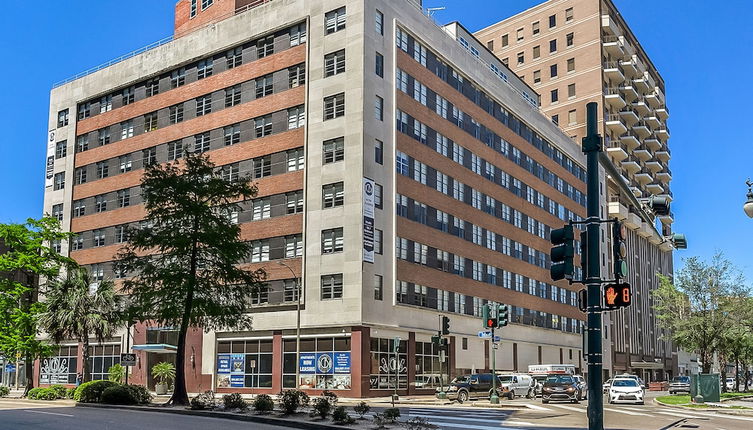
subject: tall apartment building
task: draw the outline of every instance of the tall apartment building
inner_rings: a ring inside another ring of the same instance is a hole
[[[501,332],[503,342],[495,351],[498,369],[527,370],[528,364],[567,363],[584,368],[580,352],[583,315],[577,309],[576,287],[549,281],[549,232],[569,219],[585,217],[584,158],[577,145],[537,109],[538,95],[459,24],[440,27],[425,15],[418,0],[180,0],[176,7],[176,30],[174,39],[63,83],[52,90],[45,209],[77,236],[69,243],[55,244],[101,279],[128,276],[113,269],[113,256],[126,239],[123,226],[138,226],[145,214],[138,188],[143,165],[180,159],[184,150],[205,152],[230,175],[252,174],[260,192],[238,215],[243,237],[254,245],[245,266],[267,270],[270,288],[249,299],[255,327],[247,332],[189,330],[186,364],[189,392],[205,390],[275,393],[288,387],[340,390],[344,396],[387,395],[398,380],[400,393],[428,393],[435,388],[433,375],[463,373],[490,368],[490,341],[479,338],[482,305],[490,301],[512,305],[512,323]],[[138,360],[132,380],[153,386],[149,370],[157,362],[175,360],[175,330],[140,323],[130,332]],[[72,382],[81,363],[81,348],[70,342],[36,371],[41,383]],[[104,344],[92,346],[93,376],[102,378],[128,344],[124,332]],[[451,318],[450,348],[444,364],[431,340],[438,328],[438,314]],[[301,299],[300,360],[296,360],[296,306]],[[390,350],[393,338],[401,338],[397,360]],[[295,286],[299,276],[303,282],[300,297]]]
[[[541,94],[541,110],[579,143],[585,135],[585,103],[596,102],[599,106],[599,132],[603,136],[606,151],[637,199],[659,196],[672,200],[670,161],[668,118],[669,112],[666,106],[664,80],[611,0],[550,0],[477,32],[475,36],[527,83]],[[641,221],[637,208],[632,207],[611,178],[604,176],[607,193],[601,207],[609,216],[622,220],[630,229],[628,244],[629,282],[633,285],[635,301],[632,306],[606,316],[612,323],[607,346],[611,345],[611,367],[614,372],[630,371],[641,374],[649,381],[678,373],[677,355],[670,342],[662,340],[651,305],[650,291],[658,286],[657,273],[671,275],[673,270],[673,244],[665,238],[671,235],[672,215],[658,217],[654,225]],[[601,242],[609,246],[610,234]],[[606,253],[602,260],[609,262],[610,254]]]

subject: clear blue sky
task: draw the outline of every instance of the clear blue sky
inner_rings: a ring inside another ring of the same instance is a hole
[[[731,0],[713,2],[674,0],[614,0],[665,80],[670,117],[675,224],[674,229],[687,235],[690,249],[676,253],[677,265],[685,257],[695,255],[706,257],[721,249],[753,280],[753,220],[747,218],[742,210],[746,189],[743,181],[749,176],[753,177],[753,124],[747,112],[749,73],[753,65],[749,50],[753,43],[750,20],[753,15],[753,1]],[[80,0],[31,2],[23,0],[5,0],[0,18],[0,38],[6,64],[0,86],[3,101],[0,111],[0,222],[19,222],[28,217],[39,217],[42,209],[44,161],[49,95],[53,83],[169,35],[172,31],[174,0]],[[435,15],[440,24],[458,19],[472,32],[537,4],[538,0],[424,0],[425,7],[446,6],[446,10]]]

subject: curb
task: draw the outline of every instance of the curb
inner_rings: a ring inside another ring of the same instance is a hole
[[[712,407],[706,408],[693,408],[680,405],[667,404],[660,401],[654,398],[654,403],[662,406],[671,408],[687,410],[693,410],[706,411],[725,414],[734,415],[753,416],[753,409],[747,410],[742,409],[716,408]]]
[[[106,409],[117,409],[159,413],[167,413],[179,415],[199,416],[249,422],[309,430],[327,430],[348,428],[345,426],[338,426],[311,422],[287,420],[286,419],[249,415],[245,415],[208,411],[207,412],[184,409],[172,409],[153,407],[144,407],[121,405],[107,405],[84,403],[77,403],[75,407],[82,407]]]

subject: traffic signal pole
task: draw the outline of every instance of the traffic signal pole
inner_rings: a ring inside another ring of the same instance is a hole
[[[603,430],[602,363],[602,344],[601,329],[602,325],[601,306],[601,288],[602,284],[600,272],[600,210],[599,157],[602,150],[602,141],[597,129],[597,103],[593,102],[587,104],[587,135],[583,140],[583,151],[587,157],[586,167],[587,199],[587,234],[588,238],[586,258],[588,262],[585,282],[587,287],[587,337],[588,393],[589,399],[587,413],[588,411],[589,430]]]

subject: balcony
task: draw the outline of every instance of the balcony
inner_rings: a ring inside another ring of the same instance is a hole
[[[652,226],[644,221],[643,221],[640,228],[638,229],[636,233],[640,236],[646,238],[651,236],[653,232]]]
[[[626,75],[631,78],[638,77],[637,58],[634,54],[631,59],[620,61],[620,65],[625,74]]]
[[[670,182],[672,178],[671,171],[667,166],[660,171],[655,174],[658,180],[666,184]]]
[[[614,135],[619,136],[626,132],[627,128],[621,119],[619,115],[612,114],[607,116],[605,124],[609,130],[611,130]]]
[[[663,215],[659,216],[659,219],[662,223],[663,224],[667,225],[672,224],[674,220],[674,216],[672,212],[671,212],[667,215]]]
[[[618,63],[619,62],[606,62],[604,65],[604,74],[607,79],[613,84],[617,84],[621,83],[625,81],[625,76]]]
[[[632,129],[634,134],[636,134],[638,137],[642,139],[648,137],[651,133],[651,132],[644,121],[639,121],[639,122],[634,125],[633,125]]]
[[[655,131],[655,135],[663,142],[665,143],[669,139],[670,135],[669,129],[665,126],[660,128]]]
[[[626,134],[621,136],[620,137],[620,141],[629,149],[627,150],[632,150],[636,148],[640,145],[640,142],[636,136],[631,134]]]
[[[642,145],[641,144],[638,148],[633,151],[633,155],[637,158],[643,161],[647,161],[651,159],[652,157],[651,153]]]
[[[635,179],[641,184],[644,185],[653,181],[653,177],[651,173],[645,167],[638,172],[634,175]]]
[[[665,105],[666,103],[665,95],[663,90],[660,87],[656,86],[655,88],[655,92],[660,103],[660,105]]]
[[[633,173],[640,171],[641,167],[637,159],[633,156],[629,156],[620,163],[622,167],[626,172]]]
[[[659,150],[655,152],[655,157],[661,161],[665,163],[668,162],[671,157],[671,153],[666,145],[662,145],[662,146]]]
[[[661,120],[665,121],[667,120],[669,116],[669,112],[667,108],[665,107],[660,107],[655,109],[655,112],[656,116],[660,118]]]
[[[649,107],[648,107],[644,101],[639,101],[631,103],[632,109],[637,112],[639,116],[643,116],[647,115],[650,111]]]
[[[642,76],[636,79],[633,79],[633,85],[639,90],[641,94],[645,94],[649,92],[649,86],[646,78]]]
[[[621,161],[627,157],[628,155],[623,144],[619,141],[609,141],[606,146],[607,154],[611,156],[617,162]]]
[[[628,126],[631,126],[640,120],[638,116],[632,109],[628,108],[624,109],[619,112],[620,117],[623,119]]]
[[[664,166],[660,162],[655,159],[651,159],[645,163],[646,168],[648,168],[651,172],[655,174],[663,169]]]
[[[608,205],[608,212],[610,217],[617,218],[619,220],[623,220],[627,218],[629,213],[627,206],[626,206],[619,201],[610,201]]]
[[[618,88],[606,88],[604,97],[606,103],[617,109],[620,109],[626,106],[627,104],[623,96]]]
[[[651,243],[655,245],[659,245],[662,243],[663,239],[663,237],[654,233],[652,235],[648,237],[648,239]]]
[[[629,212],[629,213],[627,217],[624,221],[625,225],[632,230],[636,230],[640,228],[642,221],[639,215],[632,212]]]
[[[619,36],[604,36],[603,41],[603,47],[606,52],[611,56],[616,57],[624,57],[624,41],[623,37]]]
[[[663,190],[663,186],[659,183],[655,181],[646,185],[646,189],[650,192],[655,195],[658,195],[662,193],[664,189]]]
[[[641,189],[637,186],[636,185],[632,185],[629,187],[633,194],[636,198],[641,198],[643,197],[643,193]]]
[[[618,23],[611,17],[607,14],[601,16],[601,22],[602,30],[605,34],[613,36],[617,36],[621,35],[621,31]]]
[[[632,102],[638,99],[639,95],[634,86],[630,85],[624,85],[626,86],[621,86],[620,89],[625,96],[625,97],[628,102]]]
[[[644,140],[643,143],[649,150],[653,151],[657,151],[661,149],[661,144],[658,139],[652,136],[650,136],[650,137]]]
[[[648,126],[652,129],[654,129],[658,128],[661,124],[661,122],[659,118],[654,114],[650,114],[650,116],[645,116],[644,120]]]
[[[657,95],[656,90],[645,95],[645,100],[650,107],[655,109],[662,105],[661,104]]]

